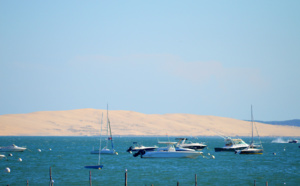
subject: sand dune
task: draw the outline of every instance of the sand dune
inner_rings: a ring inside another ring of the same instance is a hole
[[[187,114],[146,114],[130,111],[109,111],[109,116],[111,123],[113,135],[117,135],[126,136],[130,135],[153,136],[159,135],[182,136],[215,136],[219,133],[228,136],[251,136],[251,126],[250,122],[229,118],[213,116],[207,116]],[[100,131],[100,123],[102,112],[104,116],[103,130],[106,130],[106,110],[90,109],[77,109],[79,110],[57,111],[46,111],[23,114],[9,114],[0,116],[0,136],[88,136],[99,135]],[[280,126],[258,123],[256,123],[260,136],[300,136],[300,127]]]

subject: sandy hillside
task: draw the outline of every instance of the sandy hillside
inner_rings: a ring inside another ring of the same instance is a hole
[[[158,135],[185,136],[214,136],[220,133],[229,136],[251,136],[251,127],[250,122],[228,118],[213,116],[207,116],[187,114],[146,114],[130,111],[109,111],[109,118],[111,122],[111,126],[113,135],[138,135],[151,136]],[[23,114],[9,114],[0,116],[0,136],[88,136],[99,135],[100,131],[100,123],[102,112],[104,116],[103,130],[106,130],[106,110],[88,109],[77,109],[79,110],[57,111],[46,111]],[[257,126],[260,136],[300,136],[300,127],[279,126],[257,123]]]

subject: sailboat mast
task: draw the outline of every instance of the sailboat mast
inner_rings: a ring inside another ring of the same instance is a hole
[[[253,122],[253,117],[252,104],[251,107],[251,114],[252,128],[252,140],[251,144],[253,144],[253,126],[254,120]]]
[[[113,144],[112,134],[111,130],[110,121],[108,115],[108,104],[107,107],[107,121],[110,133],[110,138],[109,138],[111,142],[112,148],[113,149],[114,149]]]
[[[102,129],[103,117],[103,113],[102,111],[101,123],[100,136],[100,140],[99,153],[98,165],[100,165],[100,156],[101,152],[100,154],[101,150],[101,143]]]

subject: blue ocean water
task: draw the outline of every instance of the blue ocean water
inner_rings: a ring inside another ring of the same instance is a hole
[[[129,186],[150,185],[160,186],[177,185],[191,186],[195,185],[195,174],[197,174],[197,179],[198,185],[253,185],[256,179],[256,185],[266,185],[266,181],[270,185],[291,185],[295,186],[300,185],[300,151],[299,144],[277,143],[272,143],[277,138],[261,138],[265,150],[263,155],[238,155],[231,152],[214,152],[214,147],[220,147],[224,146],[224,142],[222,138],[216,137],[198,137],[198,139],[192,139],[193,142],[205,142],[208,146],[203,152],[205,157],[199,157],[195,159],[145,159],[138,157],[134,157],[130,154],[126,152],[127,148],[132,145],[132,142],[138,142],[144,145],[156,145],[158,137],[115,137],[114,142],[115,148],[119,154],[118,156],[105,155],[101,155],[101,162],[104,166],[102,170],[91,170],[93,185],[124,185],[125,181],[125,170],[127,169],[128,180],[127,180]],[[28,150],[21,152],[14,152],[12,157],[0,160],[0,185],[26,185],[27,179],[30,185],[45,185],[49,184],[49,169],[51,166],[54,185],[89,185],[89,169],[85,169],[84,166],[97,164],[98,160],[98,155],[89,154],[93,147],[98,148],[99,144],[99,137],[0,137],[0,146],[7,146],[15,143],[18,146],[26,146]],[[214,155],[215,159],[209,158],[208,153]],[[11,169],[10,174],[5,171],[6,167]],[[250,138],[243,138],[245,142],[250,142]],[[163,141],[168,140],[160,137],[159,140]],[[175,138],[169,137],[171,141],[175,141]],[[22,162],[17,160],[22,157]],[[37,149],[41,149],[40,153]],[[9,153],[1,153],[6,155]]]

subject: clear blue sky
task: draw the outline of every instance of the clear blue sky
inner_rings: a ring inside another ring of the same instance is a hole
[[[105,109],[108,102],[110,110],[127,110],[150,114],[183,113],[219,116],[240,119],[250,119],[250,105],[254,106],[254,118],[261,120],[284,120],[300,118],[300,0],[233,1],[140,1],[136,0],[126,1],[10,1],[0,0],[0,115],[44,111],[68,110],[86,108]]]

